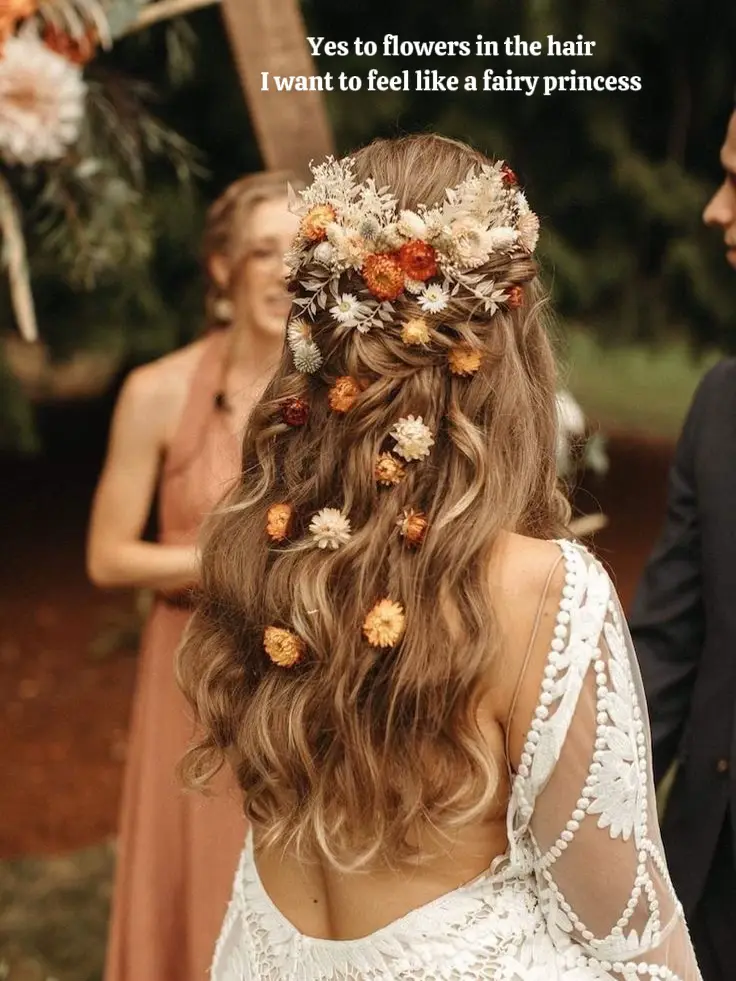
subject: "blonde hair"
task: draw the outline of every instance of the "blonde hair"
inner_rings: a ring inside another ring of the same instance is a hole
[[[247,814],[267,844],[294,846],[302,856],[320,854],[342,869],[417,859],[419,834],[427,825],[447,834],[487,813],[498,788],[498,775],[478,726],[475,714],[499,646],[489,586],[489,563],[494,544],[504,529],[544,538],[563,534],[569,512],[555,480],[555,365],[545,326],[545,297],[529,256],[500,256],[482,270],[498,282],[523,287],[523,306],[487,317],[456,298],[441,315],[427,317],[409,295],[396,302],[397,321],[365,334],[340,325],[325,311],[312,326],[325,363],[314,376],[295,372],[289,354],[251,417],[244,443],[243,477],[224,509],[208,523],[203,554],[201,599],[179,657],[179,677],[202,725],[201,737],[183,762],[189,784],[203,786],[232,752]],[[439,202],[484,157],[463,144],[430,135],[376,141],[353,155],[357,177],[391,187],[401,209]],[[374,464],[395,421],[410,414],[422,416],[436,438],[430,457],[407,468],[406,479],[392,488],[376,485]],[[406,634],[394,650],[372,648],[360,631],[367,612],[384,595],[400,602],[406,613]],[[308,525],[314,513],[325,506],[342,509],[352,522],[352,538],[334,553],[308,546]],[[263,631],[268,624],[289,628],[303,639],[308,655],[291,670],[274,666],[263,651]],[[275,549],[265,536],[267,510],[279,501],[291,503],[296,517],[290,544]],[[470,379],[449,373],[446,356],[459,339],[470,341],[484,353],[481,369]],[[367,387],[347,415],[329,410],[327,388],[345,374]],[[404,507],[425,511],[429,527],[420,550],[407,549],[396,525]],[[429,344],[409,347],[401,339],[402,321],[420,314],[431,324]],[[311,410],[305,426],[290,428],[281,420],[284,401],[292,396],[307,400]]]
[[[212,203],[207,212],[201,247],[202,263],[207,282],[206,303],[206,328],[217,326],[229,321],[217,315],[218,304],[227,297],[228,289],[214,279],[209,260],[218,255],[225,257],[233,268],[248,255],[248,234],[251,215],[256,207],[263,202],[286,196],[288,182],[297,187],[303,185],[291,173],[284,171],[254,173],[243,177],[230,184],[220,196]]]

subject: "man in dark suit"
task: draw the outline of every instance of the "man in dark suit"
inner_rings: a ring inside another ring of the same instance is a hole
[[[694,398],[679,441],[669,480],[667,514],[664,529],[645,571],[633,607],[630,624],[643,675],[652,726],[655,778],[660,781],[676,759],[678,765],[662,828],[666,854],[675,887],[685,909],[704,981],[736,981],[736,873],[734,841],[736,806],[736,359],[721,362],[705,376]],[[704,222],[722,230],[729,263],[736,269],[736,111],[732,114],[721,156],[725,180],[705,209]]]

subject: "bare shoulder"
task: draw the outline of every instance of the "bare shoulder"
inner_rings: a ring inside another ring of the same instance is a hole
[[[162,443],[166,443],[175,430],[186,400],[196,368],[203,351],[204,340],[200,340],[131,371],[124,384],[119,397],[116,415],[132,426],[144,426],[157,435]]]
[[[520,679],[535,657],[539,639],[545,654],[553,631],[566,574],[562,549],[558,543],[530,538],[515,534],[506,533],[498,541],[489,572],[491,596],[501,637],[499,656],[494,659],[494,687],[498,701],[499,713],[503,718],[516,693]]]
[[[560,545],[556,542],[537,539],[511,533],[504,533],[497,543],[490,569],[491,593],[500,600],[498,614],[503,617],[505,609],[511,618],[517,620],[525,611],[527,607],[533,607],[532,618],[547,585],[553,586],[555,577],[559,576],[560,585],[564,577],[564,571],[560,572],[562,555]]]

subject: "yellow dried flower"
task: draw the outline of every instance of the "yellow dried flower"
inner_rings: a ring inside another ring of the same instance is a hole
[[[428,526],[428,522],[426,516],[422,511],[411,509],[406,509],[402,514],[397,523],[400,533],[409,545],[417,547],[422,544]]]
[[[368,614],[363,625],[363,633],[368,643],[375,647],[386,648],[396,646],[403,636],[406,624],[404,612],[401,605],[387,598],[378,601]]]
[[[267,514],[267,533],[270,539],[277,542],[283,541],[287,538],[289,531],[289,527],[293,513],[293,509],[291,505],[287,503],[278,503],[269,507]]]
[[[348,376],[342,376],[337,379],[329,391],[328,396],[329,405],[332,410],[339,413],[346,413],[351,409],[361,392],[361,387],[354,379]]]
[[[302,659],[306,650],[306,646],[303,640],[290,630],[270,626],[265,629],[263,642],[266,653],[273,663],[281,667],[292,667]]]
[[[402,341],[409,346],[421,345],[429,342],[430,338],[428,326],[424,318],[419,317],[408,320],[403,325],[401,333]]]
[[[450,370],[453,374],[463,376],[472,376],[479,370],[482,359],[482,353],[476,348],[467,343],[460,343],[450,350],[448,354],[448,358]]]
[[[375,478],[378,483],[384,486],[394,486],[400,483],[406,475],[406,469],[403,463],[390,453],[381,453],[378,458],[375,465]]]

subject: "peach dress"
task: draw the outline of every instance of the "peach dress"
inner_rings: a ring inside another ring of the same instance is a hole
[[[172,662],[190,612],[159,597],[147,624],[140,654],[139,674],[133,708],[120,826],[120,842],[105,977],[105,981],[206,981],[214,946],[226,909],[246,828],[235,790],[223,782],[214,798],[183,791],[174,772],[193,733],[192,713],[176,685]],[[207,338],[175,436],[162,471],[159,508],[160,541],[171,544],[194,543],[205,514],[215,505],[240,468],[240,442],[230,429],[226,415],[214,407],[228,334],[221,330]]]

